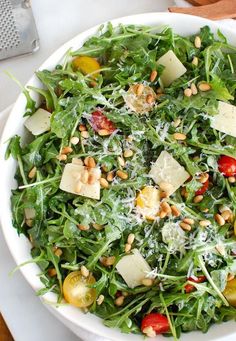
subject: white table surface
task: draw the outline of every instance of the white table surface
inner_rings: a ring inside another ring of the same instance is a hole
[[[39,65],[56,49],[62,44],[84,30],[89,28],[104,21],[123,16],[147,12],[154,12],[166,10],[168,6],[172,5],[173,1],[167,0],[67,0],[33,0],[32,5],[40,39],[40,50],[33,55],[15,58],[4,61],[0,61],[0,112],[14,102],[19,92],[18,87],[4,74],[4,70],[9,70],[24,85]],[[19,271],[15,273],[13,277],[9,277],[9,273],[15,267],[15,263],[5,243],[0,229],[0,281],[1,285],[0,296],[0,310],[4,317],[11,331],[15,341],[73,341],[80,340],[72,332],[47,311]],[[0,129],[4,118],[4,114],[0,113]],[[81,337],[86,341],[93,339],[81,334]]]

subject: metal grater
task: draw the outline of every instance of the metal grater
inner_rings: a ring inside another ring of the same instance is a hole
[[[37,31],[33,15],[31,8],[30,0],[0,0],[0,60],[8,58],[25,54],[31,53],[39,49],[39,40]]]

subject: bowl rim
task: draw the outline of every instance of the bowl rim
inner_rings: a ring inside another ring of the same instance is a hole
[[[183,21],[187,18],[198,24],[198,29],[204,25],[208,25],[215,30],[220,29],[226,34],[236,36],[235,30],[207,19],[184,14],[163,12],[152,12],[150,13],[142,13],[134,15],[125,16],[113,19],[94,26],[82,32],[63,44],[56,50],[39,66],[38,70],[45,69],[45,68],[49,69],[54,66],[55,68],[55,59],[58,63],[68,49],[76,45],[81,46],[90,37],[96,33],[101,25],[107,25],[110,21],[115,27],[119,24],[131,24],[138,21],[140,25],[144,25],[143,22],[148,20],[150,21],[155,19],[158,23],[159,18],[175,18]],[[24,96],[22,92],[18,97],[6,121],[0,140],[0,164],[5,161],[3,152],[6,148],[6,137],[8,134],[9,126],[19,107],[22,107],[22,103],[26,103]],[[89,332],[94,332],[93,328],[94,327],[88,324],[84,326],[68,310],[75,309],[70,306],[63,307],[63,306],[58,307],[54,306],[52,308],[58,318],[57,313],[59,314],[59,319],[66,324],[66,320],[75,325]],[[20,264],[18,257],[10,240],[8,237],[9,228],[14,229],[14,226],[5,226],[4,213],[0,204],[0,223],[6,243],[17,265]],[[38,280],[37,284],[32,276],[28,276],[24,267],[20,267],[21,272],[34,291],[38,291]],[[41,297],[41,301],[54,300],[56,294],[48,293]],[[96,330],[96,336],[108,337],[105,332],[104,326],[103,324],[103,329]],[[31,84],[35,77],[35,72],[26,83],[25,87]],[[109,335],[113,341],[123,340],[128,340],[115,336]],[[220,340],[216,332],[213,340]],[[108,328],[105,329],[108,330],[113,334],[114,329]],[[20,234],[19,240],[26,237]],[[232,332],[230,335],[236,335],[236,332]],[[0,178],[0,185],[4,180]],[[191,332],[192,335],[197,332]],[[65,322],[61,320],[65,318]],[[119,331],[120,336],[123,335]],[[136,337],[132,340],[137,340]],[[59,59],[56,57],[60,55]],[[132,338],[128,337],[130,341]],[[158,339],[163,339],[159,337]]]

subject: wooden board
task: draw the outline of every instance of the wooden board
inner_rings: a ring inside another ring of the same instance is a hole
[[[0,340],[3,341],[14,341],[14,340],[4,320],[1,314],[0,315]]]

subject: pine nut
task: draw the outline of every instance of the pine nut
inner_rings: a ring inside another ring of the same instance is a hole
[[[184,95],[187,97],[191,97],[192,95],[192,90],[190,88],[186,88],[184,91]]]
[[[171,205],[171,209],[172,213],[175,217],[179,217],[181,213],[177,207],[173,205],[172,207]]]
[[[86,231],[90,229],[90,228],[91,227],[87,226],[81,224],[79,224],[77,225],[80,230],[82,231]]]
[[[221,226],[223,226],[225,223],[225,219],[221,216],[223,215],[217,214],[216,213],[215,218],[216,222]]]
[[[94,223],[92,225],[94,228],[95,229],[99,231],[104,229],[104,226],[100,224]]]
[[[228,177],[229,184],[230,183],[235,183],[236,181],[235,177],[231,176],[232,177]]]
[[[123,180],[129,179],[128,178],[128,174],[125,172],[120,170],[119,169],[116,173],[117,176]]]
[[[48,275],[51,277],[53,277],[57,275],[56,269],[55,268],[52,268],[48,269]]]
[[[81,273],[84,278],[85,276],[85,278],[89,276],[89,270],[83,265],[82,264],[80,271],[81,269]]]
[[[83,131],[82,130],[81,135],[84,139],[88,139],[89,137],[89,132],[87,131]]]
[[[181,121],[181,119],[180,118],[176,118],[173,122],[172,125],[176,128],[180,125]]]
[[[108,167],[106,165],[102,165],[101,167],[103,171],[104,172],[108,172]]]
[[[142,280],[142,284],[145,286],[149,287],[153,285],[153,279],[149,278],[145,278]]]
[[[194,224],[194,220],[191,218],[185,218],[184,217],[183,222],[187,224],[192,225]]]
[[[87,167],[91,168],[95,168],[96,167],[96,163],[93,157],[87,156],[89,157],[87,157],[84,159],[84,163]]]
[[[160,182],[159,186],[161,190],[168,193],[172,191],[173,189],[173,185],[167,182],[162,182],[164,181]]]
[[[127,158],[134,156],[133,155],[133,151],[129,149],[126,149],[124,152],[124,157]]]
[[[137,96],[141,96],[143,92],[144,88],[144,85],[142,84],[138,84],[136,90],[136,92]]]
[[[64,154],[68,154],[72,152],[73,150],[71,147],[67,146],[65,147],[63,147],[61,153]]]
[[[54,252],[55,255],[59,257],[62,255],[63,251],[59,248],[57,248]]]
[[[124,296],[118,296],[120,297],[116,298],[115,303],[116,306],[122,306],[124,302]]]
[[[106,129],[102,129],[98,131],[98,134],[101,136],[106,136],[110,135],[110,132]]]
[[[67,155],[63,154],[61,154],[57,156],[57,159],[60,161],[66,161],[67,159]]]
[[[156,336],[156,332],[154,331],[153,327],[149,326],[150,327],[147,327],[142,330],[144,334],[148,337],[153,338]]]
[[[161,210],[159,214],[159,217],[162,219],[166,217],[167,216],[167,212],[162,210]]]
[[[192,95],[196,95],[198,92],[196,85],[193,83],[192,82],[190,89],[191,87]]]
[[[104,178],[100,178],[100,184],[102,187],[103,188],[108,188],[109,186],[109,185],[108,181]]]
[[[122,291],[122,295],[125,297],[129,296],[129,293],[124,291]]]
[[[73,137],[72,136],[70,140],[71,144],[76,145],[78,144],[80,140],[79,139],[78,137],[74,136]]]
[[[185,187],[184,186],[181,190],[181,196],[185,197],[186,199],[188,196],[188,195],[187,191]]]
[[[174,133],[173,136],[174,139],[177,140],[185,140],[186,139],[186,135],[182,133]]]
[[[111,171],[107,174],[107,181],[112,182],[114,178],[114,173],[115,172]]]
[[[231,217],[232,212],[230,210],[227,210],[223,211],[221,215],[225,221],[229,220]]]
[[[167,213],[167,214],[171,213],[171,209],[170,205],[166,202],[165,201],[160,204],[160,205],[163,211]]]
[[[154,102],[154,98],[153,95],[149,94],[146,96],[146,101],[149,105],[150,104]]]
[[[203,220],[199,222],[199,225],[202,227],[206,227],[210,225],[211,225],[211,221],[207,220]]]
[[[198,195],[194,197],[193,202],[196,203],[200,203],[203,199],[203,195]]]
[[[234,274],[230,273],[229,273],[227,277],[227,281],[230,281],[234,279],[235,278]]]
[[[154,82],[157,76],[157,71],[155,70],[154,69],[151,73],[150,78],[150,82]]]
[[[96,302],[97,302],[98,305],[101,305],[103,302],[105,298],[104,295],[99,295],[99,296]]]
[[[134,243],[135,235],[132,233],[128,235],[127,242],[128,244],[132,245],[133,241]]]
[[[125,166],[125,161],[122,157],[118,157],[117,160],[120,166],[123,167]]]
[[[200,176],[199,182],[203,184],[204,183],[209,179],[209,174],[207,173],[202,173]]]
[[[179,224],[182,229],[186,231],[191,231],[192,228],[190,227],[192,226],[186,223],[182,222]]]
[[[125,246],[125,253],[129,253],[131,249],[131,244],[126,243]]]
[[[85,125],[81,124],[79,126],[79,131],[80,131],[83,132],[81,131],[86,131],[87,129]]]
[[[88,184],[91,185],[95,183],[97,179],[95,175],[90,173],[88,179]]]
[[[195,47],[199,49],[201,48],[201,38],[198,36],[196,36],[194,42]]]
[[[166,192],[162,191],[160,193],[160,198],[163,199],[167,198],[168,196],[168,194]]]
[[[37,168],[34,166],[30,171],[28,174],[28,176],[31,180],[32,179],[36,176]]]
[[[112,266],[115,262],[115,257],[113,256],[109,256],[111,257],[102,257],[101,256],[100,261],[104,266],[109,267],[107,266]]]
[[[82,174],[81,177],[81,181],[85,184],[87,184],[89,176],[89,172],[85,169]]]
[[[194,56],[192,62],[193,65],[198,66],[198,61],[199,63],[198,57]]]
[[[200,83],[198,86],[199,90],[203,92],[211,90],[211,85],[207,83]]]

